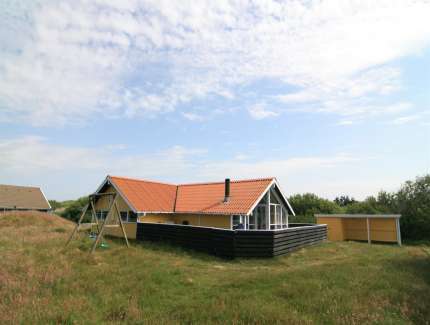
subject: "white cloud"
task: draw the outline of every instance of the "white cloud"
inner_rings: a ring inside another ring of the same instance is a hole
[[[42,173],[56,171],[71,172],[75,173],[77,170],[96,171],[103,173],[125,173],[130,174],[143,173],[147,176],[164,173],[159,171],[178,172],[188,164],[187,160],[192,156],[205,155],[206,149],[190,149],[179,146],[174,146],[170,148],[145,155],[127,155],[122,152],[126,147],[121,144],[111,145],[100,147],[86,147],[66,146],[50,144],[45,138],[36,136],[26,136],[21,138],[7,139],[0,139],[0,169],[4,172],[27,174]]]
[[[354,124],[354,122],[350,120],[342,120],[338,122],[337,125],[345,126]]]
[[[388,122],[391,124],[396,125],[401,125],[410,123],[416,121],[421,121],[421,125],[426,125],[426,120],[429,115],[430,117],[430,111],[422,111],[415,114],[412,114],[398,117]]]
[[[195,113],[189,112],[183,112],[182,114],[184,118],[190,121],[200,122],[205,120],[205,117],[201,115]]]
[[[50,143],[44,138],[32,136],[20,137],[22,138],[0,139],[0,176],[2,182],[18,184],[30,184],[43,186],[49,197],[66,199],[92,192],[107,174],[135,177],[178,183],[197,181],[219,181],[228,176],[236,179],[275,176],[292,189],[301,184],[302,180],[294,180],[291,184],[290,180],[314,173],[322,175],[341,166],[351,166],[361,162],[362,158],[355,157],[344,153],[322,156],[283,158],[256,158],[244,153],[239,153],[230,158],[226,157],[222,160],[208,161],[208,153],[206,149],[175,146],[166,149],[153,152],[143,152],[136,154],[127,153],[127,148],[122,145],[113,145],[102,147],[63,146]]]
[[[391,123],[396,125],[400,125],[412,122],[412,121],[416,121],[419,117],[419,115],[415,115],[417,114],[413,115],[399,117],[391,121]]]
[[[250,116],[254,119],[259,120],[271,117],[275,117],[279,115],[279,113],[272,111],[268,110],[264,105],[265,104],[257,104],[247,109]]]
[[[400,74],[397,68],[379,67],[401,57],[418,53],[430,43],[430,4],[426,1],[287,1],[202,1],[189,3],[153,0],[143,2],[134,0],[89,2],[81,0],[63,2],[46,2],[25,7],[23,2],[18,4],[25,9],[20,15],[11,15],[19,6],[5,6],[4,11],[8,19],[1,25],[7,32],[0,33],[2,45],[0,67],[0,119],[8,121],[23,121],[36,125],[66,124],[85,121],[95,116],[152,116],[175,110],[178,105],[198,99],[209,101],[214,97],[229,98],[241,98],[242,93],[234,86],[248,84],[267,77],[304,89],[297,94],[285,94],[281,98],[284,102],[345,100],[370,95],[381,96],[399,89]],[[351,109],[349,104],[341,112]],[[340,110],[330,110],[337,115]]]

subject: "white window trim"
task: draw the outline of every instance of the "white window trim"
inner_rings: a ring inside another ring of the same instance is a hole
[[[230,228],[232,231],[234,226],[233,222],[233,218],[238,216],[241,219],[238,221],[244,225],[244,229],[241,230],[248,230],[249,228],[249,216],[247,215],[242,215],[236,214],[234,215],[230,215]]]

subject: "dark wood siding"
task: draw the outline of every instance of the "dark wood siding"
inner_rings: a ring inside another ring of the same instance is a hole
[[[305,246],[319,243],[327,239],[327,229],[326,225],[294,225],[294,227],[282,230],[260,231],[262,230],[226,230],[222,229],[180,225],[145,223],[137,223],[136,240],[145,240],[166,242],[176,245],[228,258],[239,257],[271,257],[285,254]]]
[[[231,230],[183,225],[160,224],[148,223],[138,223],[136,237],[137,240],[147,240],[171,243],[171,244],[193,249],[224,257],[234,257],[234,240],[235,232]]]

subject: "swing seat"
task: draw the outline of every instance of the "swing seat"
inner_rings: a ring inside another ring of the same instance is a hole
[[[100,246],[102,248],[109,248],[109,245],[106,243],[101,243]]]

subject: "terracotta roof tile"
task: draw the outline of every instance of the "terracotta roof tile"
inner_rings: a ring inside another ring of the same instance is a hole
[[[167,212],[173,212],[176,194],[176,185],[139,180],[121,177],[117,177],[111,176],[110,178],[113,183],[119,188],[121,192],[135,209],[136,211]]]
[[[109,178],[120,190],[136,211],[157,212],[196,213],[221,214],[246,214],[259,197],[262,195],[274,178],[254,179],[248,180],[232,181],[230,187],[230,200],[224,203],[224,182],[187,184],[175,185],[113,176]]]
[[[238,181],[232,181],[230,187],[230,200],[224,203],[224,192],[225,182],[182,185],[178,186],[178,192],[175,212],[183,212],[223,214],[246,214],[252,206],[273,180],[271,177],[267,179],[248,180]]]

